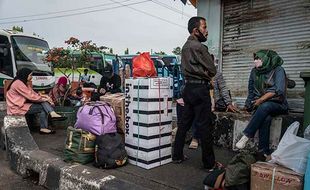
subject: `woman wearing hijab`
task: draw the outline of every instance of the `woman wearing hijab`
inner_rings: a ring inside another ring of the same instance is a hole
[[[49,95],[52,100],[53,101],[55,105],[60,105],[61,101],[64,97],[67,91],[66,84],[67,86],[67,78],[63,76],[59,78],[57,83],[51,91],[50,91]]]
[[[52,102],[53,103],[50,97],[45,95],[41,95],[35,92],[32,88],[28,86],[32,79],[32,71],[27,68],[23,68],[18,71],[16,76],[11,83],[8,88],[7,95],[6,93],[7,113],[9,115],[28,115],[40,113],[40,134],[52,134],[56,132],[48,128],[48,116],[49,114],[52,120],[65,120],[66,118],[56,113],[51,106]]]
[[[271,154],[269,147],[270,126],[272,120],[272,116],[274,116],[287,113],[288,109],[288,104],[286,98],[286,75],[284,70],[282,66],[283,62],[282,58],[273,50],[260,50],[254,54],[254,62],[255,66],[252,70],[250,75],[248,87],[248,95],[247,99],[245,103],[245,108],[249,111],[255,110],[247,127],[243,132],[243,137],[237,142],[236,147],[242,150],[246,145],[249,139],[254,137],[255,133],[259,128],[259,150],[263,152],[266,156]]]

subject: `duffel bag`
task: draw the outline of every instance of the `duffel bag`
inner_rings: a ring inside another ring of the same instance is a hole
[[[77,129],[70,126],[67,129],[67,135],[64,153],[64,161],[85,164],[89,163],[94,161],[95,145],[96,136],[88,132],[81,129]]]
[[[123,141],[121,135],[117,133],[111,133],[109,134],[101,135],[96,138],[96,142],[95,159],[94,166],[100,168],[108,169],[115,168],[125,165],[127,162],[127,155]]]
[[[97,102],[90,102],[79,108],[78,112],[77,113],[77,120],[75,126],[77,128],[79,128],[92,133],[98,136],[108,133],[115,133],[117,129],[116,128],[116,117],[112,107],[108,104],[103,102]]]

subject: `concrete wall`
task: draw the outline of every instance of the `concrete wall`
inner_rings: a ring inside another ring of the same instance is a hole
[[[221,6],[221,1],[219,0],[200,0],[198,1],[197,10],[197,15],[203,17],[207,19],[207,28],[209,33],[208,35],[208,39],[206,43],[206,44],[209,48],[210,53],[215,55],[215,57],[219,60],[221,60],[221,54],[222,56],[221,47],[221,17],[222,13]]]

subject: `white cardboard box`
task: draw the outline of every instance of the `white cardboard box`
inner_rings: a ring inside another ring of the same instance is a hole
[[[133,164],[144,168],[149,169],[171,162],[171,144],[172,122],[172,99],[173,93],[172,88],[173,82],[171,78],[140,78],[134,79],[126,79],[125,84],[125,143],[129,158],[129,162]]]

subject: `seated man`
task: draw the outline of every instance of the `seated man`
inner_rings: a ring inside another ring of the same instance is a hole
[[[114,73],[112,65],[108,63],[106,67],[104,69],[102,75],[103,75],[100,81],[100,86],[99,84],[98,92],[102,95],[106,94],[107,93],[116,93],[121,92],[121,80],[120,76]]]

